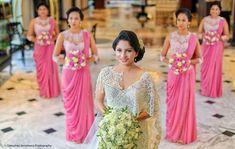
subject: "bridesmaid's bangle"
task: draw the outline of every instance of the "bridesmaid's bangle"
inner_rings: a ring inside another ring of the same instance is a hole
[[[160,55],[160,61],[163,62],[166,58],[166,56],[164,56]]]
[[[33,40],[33,36],[27,36],[27,38],[30,42],[31,41]]]
[[[98,63],[99,59],[99,56],[97,55],[93,55],[94,59],[94,62],[97,63]]]
[[[225,35],[221,36],[221,38],[223,41],[227,41],[228,39],[229,38]]]
[[[203,38],[203,36],[200,32],[200,34],[198,34],[198,38],[201,39]]]
[[[54,54],[52,58],[54,62],[59,63],[59,56],[54,56]]]
[[[203,59],[201,58],[199,58],[199,64],[202,64],[203,63]]]

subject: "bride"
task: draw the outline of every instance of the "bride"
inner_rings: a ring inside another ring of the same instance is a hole
[[[100,73],[98,77],[96,89],[96,106],[100,114],[104,113],[107,107],[118,108],[122,108],[127,106],[129,111],[133,113],[138,115],[137,119],[140,123],[142,133],[137,143],[137,149],[156,149],[160,143],[161,135],[160,121],[159,104],[159,97],[155,89],[154,81],[149,73],[138,67],[135,63],[139,61],[143,58],[145,50],[144,46],[139,41],[135,33],[131,31],[124,30],[119,33],[118,37],[114,41],[112,47],[113,47],[118,64],[114,66],[110,67],[103,68]],[[82,148],[98,148],[98,141],[95,133],[98,128],[97,126],[101,117],[102,120],[102,116],[98,115],[84,143]]]

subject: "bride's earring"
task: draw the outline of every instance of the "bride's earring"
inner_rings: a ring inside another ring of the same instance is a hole
[[[135,56],[134,61],[135,62],[137,62],[137,58]]]

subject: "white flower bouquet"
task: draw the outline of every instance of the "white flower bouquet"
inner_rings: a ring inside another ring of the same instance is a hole
[[[217,32],[218,31],[209,31],[205,33],[204,34],[204,38],[206,45],[214,45],[218,40],[219,42],[220,36]]]
[[[136,116],[135,116],[129,112],[127,106],[126,108],[118,109],[108,108],[106,111],[102,120],[99,124],[99,128],[97,134],[98,139],[99,143],[99,149],[132,149],[136,147],[137,146],[137,142],[140,135],[142,133],[140,127],[139,123],[136,119]]]
[[[50,45],[52,42],[52,36],[48,33],[50,32],[41,32],[40,35],[37,36],[37,40],[38,44],[43,45]]]

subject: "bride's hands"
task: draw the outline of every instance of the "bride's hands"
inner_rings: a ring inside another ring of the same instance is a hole
[[[138,117],[137,118],[138,121],[142,121],[150,117],[148,113],[146,112],[140,112]]]

